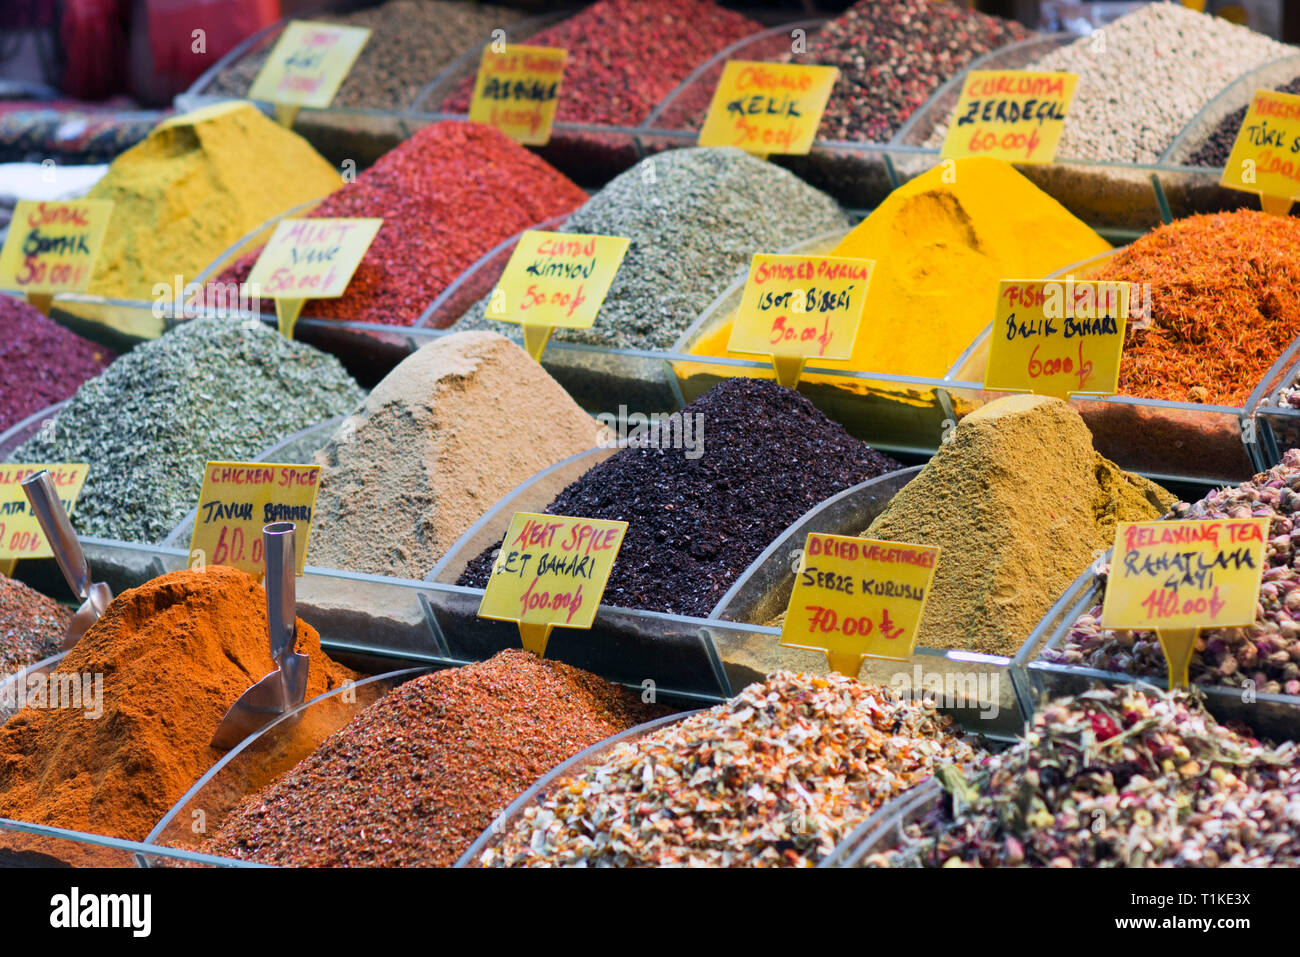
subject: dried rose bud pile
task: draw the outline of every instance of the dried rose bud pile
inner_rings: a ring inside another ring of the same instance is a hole
[[[974,759],[971,747],[951,734],[949,722],[924,705],[902,700],[893,689],[870,686],[840,675],[816,676],[782,671],[748,687],[732,700],[616,746],[608,755],[575,776],[558,781],[539,803],[528,808],[496,846],[484,851],[478,862],[485,866],[812,866],[883,802],[928,777],[937,766]]]
[[[921,820],[905,825],[900,847],[867,857],[866,866],[974,867],[1139,867],[1293,866],[1300,862],[1300,770],[1294,741],[1275,748],[1222,727],[1188,694],[1128,689],[1092,690],[1076,697],[1059,699],[1040,712],[1027,739],[1011,750],[989,758],[965,780],[953,770],[942,775],[947,797]]]
[[[1255,622],[1247,627],[1204,629],[1198,636],[1189,672],[1192,683],[1244,687],[1251,681],[1255,691],[1300,695],[1300,522],[1300,449],[1286,452],[1282,464],[1239,486],[1215,490],[1195,504],[1176,503],[1165,520],[1265,517],[1272,519]],[[1061,649],[1045,649],[1041,656],[1047,661],[1135,675],[1163,677],[1167,672],[1163,653],[1154,632],[1105,630],[1100,625],[1101,595],[1096,606],[1074,623]]]

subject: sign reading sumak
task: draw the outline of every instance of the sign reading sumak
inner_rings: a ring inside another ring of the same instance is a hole
[[[1221,177],[1221,184],[1227,187],[1260,194],[1262,209],[1284,216],[1300,192],[1300,96],[1261,89],[1255,92]]]
[[[478,613],[481,618],[517,622],[525,649],[543,657],[549,635],[555,625],[581,629],[590,628],[627,528],[626,522],[520,512],[514,514],[494,565]]]
[[[988,156],[1016,163],[1049,163],[1053,161],[1078,79],[1074,73],[1014,71],[973,71],[966,76],[941,152],[944,159],[966,156]]]
[[[812,533],[807,536],[780,639],[783,646],[825,651],[830,669],[856,678],[865,657],[905,660],[911,656],[939,557],[939,547]]]
[[[91,278],[98,250],[112,212],[113,202],[108,200],[77,200],[62,202],[20,201],[16,204],[3,248],[0,252],[0,287],[38,295],[84,292]]]
[[[1066,399],[1070,394],[1111,395],[1118,390],[1118,378],[1131,292],[1130,284],[1066,280],[1007,280],[1000,282],[985,375],[985,388],[994,391],[1029,392]]]
[[[496,52],[489,43],[483,53],[469,109],[469,120],[493,126],[523,145],[545,145],[550,139],[567,57],[564,49],[509,44],[504,51]]]
[[[808,357],[845,359],[851,356],[875,261],[840,257],[756,254],[753,258],[728,346],[731,351],[773,356],[779,382],[793,389]]]
[[[20,484],[24,479],[44,469],[49,471],[64,509],[70,516],[90,467],[86,464],[0,464],[0,561],[23,558],[47,558],[53,556],[53,552]]]
[[[237,567],[260,579],[265,571],[262,530],[268,523],[290,521],[297,525],[295,537],[295,567],[297,576],[303,574],[315,501],[319,485],[320,466],[237,462],[208,462],[206,466],[190,544],[189,562],[192,567],[209,564]]]
[[[812,145],[831,91],[838,76],[838,68],[827,66],[768,63],[754,61],[728,61],[725,65],[698,140],[699,146],[716,147],[733,146],[758,154],[807,154]]]
[[[1190,659],[1198,628],[1242,627],[1255,621],[1269,518],[1244,518],[1118,524],[1101,619],[1103,629],[1156,631],[1166,655],[1172,685],[1186,685]]]
[[[329,106],[370,35],[370,29],[321,22],[293,20],[285,27],[249,91],[249,97],[287,106],[321,108]]]

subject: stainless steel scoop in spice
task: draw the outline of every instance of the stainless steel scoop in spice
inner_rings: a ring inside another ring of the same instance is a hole
[[[290,521],[267,524],[263,530],[266,576],[265,583],[271,656],[277,664],[276,670],[248,688],[227,712],[211,741],[213,747],[224,750],[232,748],[282,714],[304,702],[308,678],[309,656],[294,652],[296,637],[295,558],[295,524]]]
[[[82,603],[70,622],[61,646],[64,651],[71,649],[85,632],[98,620],[113,599],[112,591],[105,582],[91,583],[88,563],[75,532],[59,497],[49,470],[43,469],[22,480],[22,487],[52,549],[54,556],[70,587]]]

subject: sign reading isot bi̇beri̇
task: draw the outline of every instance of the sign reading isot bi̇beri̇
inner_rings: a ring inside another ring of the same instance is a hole
[[[866,657],[905,661],[912,653],[939,557],[939,547],[816,533],[807,536],[787,610],[780,642],[783,646],[825,651],[831,670],[856,678]]]
[[[755,254],[728,342],[729,351],[772,356],[779,383],[794,389],[807,358],[849,359],[864,309],[874,261],[841,257]]]
[[[992,391],[1029,392],[1067,399],[1070,394],[1111,395],[1118,391],[1118,379],[1131,293],[1129,283],[1064,280],[1005,280],[1000,282],[985,374],[985,388]]]
[[[1170,687],[1187,686],[1189,665],[1198,629],[1246,626],[1255,621],[1270,519],[1253,518],[1127,523],[1118,523],[1100,625],[1107,629],[1155,631],[1167,658]]]
[[[493,319],[522,324],[526,350],[539,362],[552,328],[588,328],[592,326],[630,244],[626,237],[529,231],[520,238],[489,300],[488,314]]]
[[[1254,94],[1221,177],[1221,184],[1227,187],[1259,194],[1263,211],[1281,215],[1287,214],[1293,202],[1300,194],[1300,96],[1261,89]]]
[[[57,202],[20,201],[16,203],[5,242],[0,252],[0,287],[24,292],[44,311],[48,311],[50,297],[58,293],[76,293],[85,291],[92,275],[97,254],[112,213],[113,201],[83,199]]]
[[[298,576],[303,574],[315,501],[319,485],[320,466],[239,462],[207,462],[205,469],[190,545],[189,563],[193,567],[209,564],[236,567],[260,579],[265,571],[262,530],[267,523],[288,521],[296,523],[295,548],[295,569]]]
[[[628,526],[627,522],[520,512],[513,517],[490,576],[478,611],[479,618],[517,622],[524,648],[543,657],[549,635],[555,626],[590,629]]]
[[[260,296],[274,299],[280,332],[290,339],[306,299],[336,298],[342,296],[356,269],[382,225],[382,219],[373,218],[289,219],[279,223],[248,276],[248,285],[256,288]]]
[[[1054,159],[1078,78],[1077,74],[1056,72],[1005,71],[972,71],[966,77],[941,150],[944,159],[966,156],[988,156],[1015,163],[1051,163]]]
[[[44,469],[49,471],[64,510],[71,514],[89,470],[88,464],[0,464],[0,561],[19,559],[52,557],[53,553],[38,518],[32,510],[21,484],[24,479]]]
[[[509,44],[499,51],[490,43],[484,49],[472,96],[469,113],[469,120],[493,126],[512,139],[524,145],[545,145],[550,139],[568,52],[559,48]]]
[[[725,65],[699,136],[698,145],[705,147],[735,147],[757,154],[807,154],[811,148],[831,91],[838,76],[838,69],[830,66],[769,63],[753,61],[728,61]]]
[[[282,122],[289,126],[299,107],[323,108],[329,106],[370,36],[370,29],[322,22],[294,20],[285,27],[249,90],[249,98],[272,101]]]

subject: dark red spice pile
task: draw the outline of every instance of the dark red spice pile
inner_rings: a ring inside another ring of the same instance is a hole
[[[71,610],[23,584],[0,574],[0,677],[10,674],[57,652],[72,616]]]
[[[448,120],[425,127],[322,202],[309,218],[381,217],[384,223],[353,276],[345,295],[326,304],[308,303],[303,315],[323,314],[336,319],[412,326],[434,298],[484,254],[504,240],[547,219],[571,213],[588,198],[582,190],[549,165],[490,126]],[[222,282],[245,280],[261,250],[242,258],[218,279]]]
[[[735,41],[763,29],[758,23],[706,0],[603,0],[523,41],[526,45],[563,47],[568,54],[556,120],[621,126],[642,122],[656,105],[703,61]],[[474,81],[469,77],[446,100],[442,109],[456,113],[467,113]]]
[[[282,779],[237,808],[201,850],[268,864],[295,866],[445,866],[452,864],[506,806],[550,769],[599,740],[669,712],[662,706],[641,704],[640,695],[581,670],[519,650],[506,650],[484,662],[432,673],[407,682],[359,714]]]
[[[0,391],[0,433],[31,414],[70,397],[84,381],[99,374],[116,357],[112,351],[79,337],[45,316],[22,300],[6,295],[0,295],[0,365],[4,370],[4,384]]]
[[[547,513],[630,522],[602,600],[610,605],[705,617],[744,569],[784,530],[811,507],[846,488],[903,466],[854,438],[798,393],[767,380],[738,377],[721,383],[683,409],[681,415],[702,415],[703,455],[688,459],[683,448],[625,447],[584,474],[548,506]],[[483,588],[494,562],[491,549],[470,562],[458,584]]]

